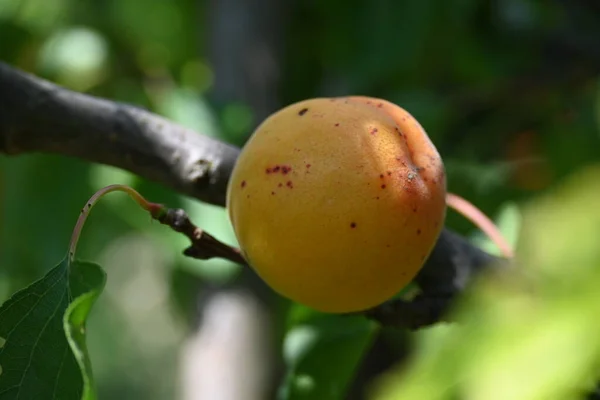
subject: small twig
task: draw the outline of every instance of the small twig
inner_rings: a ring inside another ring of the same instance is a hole
[[[220,241],[205,231],[193,224],[184,210],[180,209],[166,209],[158,215],[153,217],[160,222],[170,227],[175,231],[184,234],[191,242],[191,246],[184,250],[184,255],[203,260],[211,259],[216,257],[221,258],[243,265],[248,265],[246,261],[239,250]]]
[[[222,242],[193,224],[184,210],[180,209],[170,209],[161,204],[149,202],[139,193],[134,189],[125,185],[115,184],[100,189],[90,198],[81,212],[73,232],[69,248],[69,262],[73,261],[78,241],[84,224],[92,208],[102,196],[114,191],[121,191],[126,193],[155,219],[161,223],[170,227],[175,231],[183,234],[190,239],[192,245],[183,251],[186,256],[204,260],[219,257],[243,265],[248,265],[239,250]]]

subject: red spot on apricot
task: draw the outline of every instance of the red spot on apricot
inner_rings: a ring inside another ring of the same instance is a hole
[[[387,171],[387,175],[390,176],[392,175],[392,172],[391,171]]]
[[[306,167],[307,169],[311,167],[311,164],[306,164]]]
[[[383,183],[381,186],[382,189],[385,189],[386,187],[385,183],[384,185]]]
[[[279,182],[278,187],[282,187],[283,185],[284,184],[280,183]]]
[[[382,179],[384,178],[384,175],[382,174],[381,173],[379,177]]]
[[[421,229],[417,229],[417,235],[420,235],[421,233]]]
[[[356,223],[354,222],[353,221],[350,225],[350,227],[354,229],[355,227],[356,229]]]
[[[412,211],[414,212],[412,213],[416,213],[417,211],[417,207],[413,207]]]
[[[275,195],[275,192],[273,191],[272,190],[271,195]]]
[[[281,172],[284,175],[289,173],[292,169],[292,167],[288,165],[273,165],[275,166],[266,168],[266,173],[268,174]]]
[[[308,108],[304,108],[302,109],[298,112],[299,117],[300,116],[303,116],[308,110]]]
[[[335,127],[339,127],[340,124],[339,123],[335,123],[334,127],[335,125]]]
[[[370,132],[372,136],[373,135],[375,134],[379,131],[378,130],[377,128],[373,128]]]
[[[243,189],[246,185],[246,181],[245,180],[241,182],[241,186]]]
[[[293,188],[293,184],[292,181],[287,181],[286,184],[287,187],[292,188]]]
[[[383,103],[379,103],[377,106],[378,108],[382,108],[383,107]]]

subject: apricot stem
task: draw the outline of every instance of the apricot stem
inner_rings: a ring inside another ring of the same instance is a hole
[[[446,198],[446,203],[462,215],[472,222],[486,234],[499,248],[505,257],[512,258],[514,254],[512,249],[497,227],[484,213],[471,203],[465,199],[453,193],[447,193]]]

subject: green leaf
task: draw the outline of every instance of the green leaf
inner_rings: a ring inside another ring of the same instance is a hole
[[[376,325],[362,317],[354,317],[323,315],[315,313],[312,317],[307,319],[290,330],[285,338],[284,347],[284,357],[289,370],[278,397],[283,400],[313,399],[326,400],[343,399],[350,383],[364,354],[371,344],[377,330]]]
[[[600,280],[600,249],[597,244],[600,233],[600,211],[596,205],[600,196],[600,164],[581,171],[523,208],[522,225],[517,248],[516,265],[512,268],[481,275],[454,307],[452,319],[458,322],[452,326],[431,328],[416,343],[411,360],[385,375],[374,391],[373,400],[418,399],[454,399],[459,398],[497,400],[557,400],[583,398],[596,386],[600,361],[600,292],[597,285]]]
[[[85,325],[87,316],[105,284],[105,273],[97,264],[77,261],[70,264],[64,260],[42,278],[14,295],[0,307],[0,337],[5,342],[0,351],[0,400],[18,399],[23,400],[33,399],[92,400],[96,398],[90,362],[85,341]]]

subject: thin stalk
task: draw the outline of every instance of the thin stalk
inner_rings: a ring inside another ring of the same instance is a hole
[[[512,248],[503,236],[497,227],[484,213],[471,203],[456,194],[448,193],[446,197],[447,204],[476,225],[479,228],[495,243],[506,258],[512,258],[514,255]]]
[[[107,186],[97,191],[87,202],[84,208],[82,209],[73,231],[71,238],[69,247],[68,260],[69,264],[73,261],[79,239],[84,225],[90,213],[91,209],[98,201],[103,196],[114,191],[119,191],[127,193],[136,203],[151,214],[153,218],[157,218],[161,213],[165,212],[165,207],[159,204],[149,202],[140,194],[134,189],[125,185],[116,184]]]

